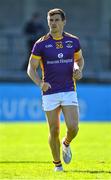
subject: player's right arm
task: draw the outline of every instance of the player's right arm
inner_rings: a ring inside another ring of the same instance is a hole
[[[41,78],[40,78],[37,70],[40,64],[41,59],[42,58],[38,56],[36,60],[32,54],[31,55],[29,59],[29,62],[27,70],[27,73],[32,80],[36,85],[40,86],[40,87],[44,92],[48,90],[50,87],[51,89],[51,85],[48,83],[41,80]]]

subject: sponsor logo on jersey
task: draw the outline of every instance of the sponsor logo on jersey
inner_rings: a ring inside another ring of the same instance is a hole
[[[47,61],[48,66],[50,63],[50,65],[55,64],[66,64],[73,63],[73,59],[60,59],[62,58],[58,59],[51,61],[53,60]]]
[[[58,58],[63,58],[63,53],[59,53],[58,56]]]
[[[54,46],[51,44],[47,44],[49,45],[45,45],[45,48],[50,48]]]

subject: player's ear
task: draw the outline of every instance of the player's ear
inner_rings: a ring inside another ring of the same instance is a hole
[[[47,21],[49,27],[49,16],[47,16]]]
[[[66,20],[65,21],[64,19],[63,24],[66,25]]]

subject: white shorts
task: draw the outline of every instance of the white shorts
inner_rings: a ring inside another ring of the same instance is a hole
[[[63,92],[47,95],[43,95],[42,98],[42,106],[44,111],[50,111],[55,109],[60,106],[62,106],[73,105],[78,106],[78,104],[77,93],[75,91],[72,91],[68,92]]]

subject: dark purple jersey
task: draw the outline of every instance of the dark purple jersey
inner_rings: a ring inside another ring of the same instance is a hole
[[[38,56],[41,57],[41,65],[43,78],[44,82],[47,82],[51,84],[51,89],[50,89],[42,94],[46,95],[61,92],[66,92],[73,91],[75,90],[73,78],[72,80],[73,72],[74,59],[75,60],[77,60],[79,57],[79,53],[81,50],[80,44],[78,38],[72,35],[65,32],[63,34],[63,38],[61,39],[53,39],[51,35],[49,34],[46,35],[39,39],[35,44],[32,50],[32,58],[33,56],[36,60]]]

